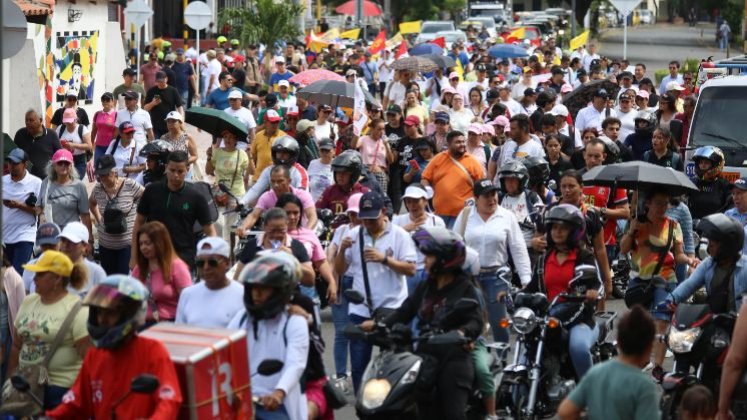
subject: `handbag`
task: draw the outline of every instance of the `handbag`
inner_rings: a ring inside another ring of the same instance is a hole
[[[0,412],[17,417],[35,416],[42,412],[42,408],[37,405],[29,394],[33,394],[40,401],[44,402],[44,389],[48,382],[47,366],[69,331],[76,315],[83,305],[79,299],[68,314],[63,322],[42,362],[38,364],[19,366],[5,382],[2,389],[2,404]],[[28,392],[21,392],[13,387],[10,378],[16,375],[22,376],[30,385]]]
[[[221,207],[225,207],[229,204],[230,198],[229,194],[224,193],[218,188],[214,188],[213,191],[214,200],[217,206]],[[233,186],[237,173],[239,163],[240,159],[240,155],[241,151],[237,150],[236,166],[233,175],[231,179],[231,183],[229,188]]]
[[[126,232],[128,227],[127,221],[127,217],[134,207],[134,201],[127,213],[116,207],[117,199],[125,182],[124,179],[114,197],[109,198],[106,205],[102,216],[104,231],[108,234],[122,234]]]
[[[652,275],[652,279],[641,279],[639,276],[630,281],[636,284],[627,288],[624,298],[626,307],[630,308],[634,305],[640,305],[646,308],[650,307],[653,301],[654,293],[653,278],[657,276],[662,266],[667,253],[671,247],[673,240],[674,223],[670,221],[669,226],[667,245],[661,248],[658,260]]]

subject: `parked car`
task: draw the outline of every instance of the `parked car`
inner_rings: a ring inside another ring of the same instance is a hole
[[[459,41],[466,42],[467,38],[466,34],[462,31],[458,30],[454,30],[450,31],[439,32],[433,39],[444,36],[445,40],[445,44],[446,50],[451,50],[452,44]]]
[[[642,24],[646,24],[651,25],[656,23],[656,17],[653,12],[654,11],[644,9],[640,9],[642,10],[639,10],[640,22]]]
[[[456,29],[453,21],[424,21],[421,26],[421,32],[417,37],[415,43],[417,44],[427,42],[437,38],[441,35],[438,33],[450,31],[455,31]]]

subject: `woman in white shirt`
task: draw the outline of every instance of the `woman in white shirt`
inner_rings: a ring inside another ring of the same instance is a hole
[[[74,108],[68,108],[64,111],[62,120],[63,124],[59,127],[57,132],[62,148],[69,150],[73,155],[74,161],[73,165],[78,173],[79,179],[84,180],[87,172],[86,167],[87,162],[86,153],[94,151],[88,127],[79,124],[77,115]]]
[[[464,97],[459,93],[454,93],[452,100],[452,108],[449,112],[450,118],[450,122],[452,129],[467,134],[469,126],[476,116],[468,109],[464,107]]]
[[[531,281],[531,267],[526,244],[517,220],[514,214],[498,205],[498,188],[488,178],[476,182],[474,186],[475,206],[466,207],[458,216],[454,225],[454,231],[463,236],[467,245],[477,250],[480,256],[480,274],[478,278],[488,305],[489,319],[494,341],[507,343],[509,337],[508,330],[498,326],[499,320],[506,316],[506,305],[497,298],[499,293],[508,291],[509,285],[501,282],[498,275],[499,269],[508,266],[509,254],[523,287]]]
[[[118,176],[135,179],[139,173],[145,170],[146,162],[146,157],[140,156],[140,152],[144,144],[139,144],[134,139],[134,134],[135,130],[130,122],[122,122],[119,128],[119,137],[113,140],[108,147],[105,153],[113,156],[115,160]]]

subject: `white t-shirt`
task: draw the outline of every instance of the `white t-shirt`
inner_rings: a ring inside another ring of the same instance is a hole
[[[391,81],[393,74],[393,70],[391,70],[391,66],[394,61],[395,60],[391,58],[387,60],[383,58],[378,61],[379,75],[379,83],[387,83]]]
[[[207,77],[207,82],[211,81],[209,77],[214,75],[213,83],[210,85],[210,89],[213,90],[217,89],[220,85],[219,80],[219,76],[222,71],[222,65],[217,59],[213,59],[208,62],[207,73],[206,71]]]
[[[420,226],[425,227],[446,227],[445,223],[441,217],[429,213],[426,222]],[[412,221],[409,213],[406,213],[393,216],[392,223],[403,228]],[[416,269],[420,270],[424,269],[424,262],[425,256],[416,248],[417,257],[416,264]]]
[[[501,154],[497,163],[499,168],[507,162],[517,159],[522,159],[528,156],[544,157],[545,153],[541,143],[533,138],[520,146],[518,146],[516,142],[512,140],[508,140],[501,149]]]
[[[4,244],[14,244],[20,242],[29,242],[34,243],[36,236],[36,217],[33,215],[19,209],[13,208],[9,208],[3,205],[2,210],[3,224],[2,239]],[[2,190],[3,200],[12,200],[24,203],[32,192],[39,199],[42,181],[41,179],[26,171],[25,176],[17,182],[13,181],[10,174],[4,175],[2,179],[3,191]]]
[[[436,85],[436,79],[435,75],[428,79],[426,83],[426,90],[431,88],[431,92],[429,96],[429,108],[433,109],[441,104],[440,99],[440,95],[437,93],[435,85]],[[443,75],[438,81],[442,92],[445,87],[449,86],[448,79]]]
[[[527,202],[524,191],[517,196],[504,195],[501,201],[501,206],[514,214],[519,223],[526,221],[529,216],[530,212],[527,206]],[[533,231],[525,229],[521,229],[525,240],[528,244],[531,242],[533,235]]]
[[[405,102],[406,92],[407,88],[401,83],[398,81],[396,82],[392,82],[391,86],[387,95],[389,99],[390,103],[396,104],[403,108],[405,107]]]
[[[501,100],[500,102],[507,107],[507,108],[512,116],[517,115],[522,113],[523,108],[520,103],[512,98],[509,97],[509,99],[505,101]]]
[[[472,111],[466,108],[462,108],[461,110],[457,111],[452,108],[449,111],[451,129],[462,132],[467,137],[469,127],[474,117]]]
[[[132,123],[135,129],[134,139],[139,142],[147,142],[147,130],[153,128],[150,115],[149,113],[141,108],[139,108],[132,112],[127,109],[124,109],[117,111],[115,126],[119,127],[122,122],[129,121]]]
[[[278,103],[281,108],[287,108],[296,106],[297,101],[295,96],[290,94],[284,99],[282,98],[278,95]]]
[[[224,108],[224,112],[237,118],[243,124],[247,127],[247,130],[252,130],[250,129],[256,128],[257,125],[253,115],[250,110],[244,107],[235,110],[229,107],[225,109]]]
[[[134,173],[124,174],[124,166],[145,165],[147,158],[140,156],[140,152],[147,142],[142,141],[137,141],[133,138],[128,146],[124,146],[121,141],[113,140],[108,147],[105,153],[113,156],[116,164],[118,175],[122,177],[127,177],[136,179],[139,173]],[[113,150],[116,143],[117,149]]]
[[[632,109],[627,113],[623,113],[618,107],[615,111],[622,124],[619,134],[618,138],[624,141],[627,137],[629,135],[635,132],[635,118],[638,111]]]
[[[57,129],[57,133],[62,135],[59,136],[60,141],[66,141],[70,143],[82,144],[83,141],[79,134],[79,127],[83,127],[81,132],[83,137],[91,131],[85,126],[78,124],[72,132],[68,131],[67,126],[61,126]],[[85,154],[85,151],[78,149],[73,149],[73,155],[80,155]]]
[[[324,124],[319,125],[318,120],[315,124],[315,136],[317,143],[324,138],[331,138],[331,134],[333,131],[333,126],[330,122],[325,120]]]
[[[307,171],[309,179],[310,192],[314,201],[318,200],[326,188],[334,183],[334,176],[331,168],[331,164],[323,164],[320,159],[314,159],[309,164]]]
[[[179,299],[176,315],[175,322],[206,328],[215,327],[226,328],[235,315],[244,309],[243,295],[244,287],[238,282],[230,280],[228,286],[218,290],[210,290],[203,281],[182,290]]]

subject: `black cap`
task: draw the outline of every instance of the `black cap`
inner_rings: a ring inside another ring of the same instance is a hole
[[[499,91],[496,89],[491,89],[487,91],[486,95],[486,99],[490,100],[491,99],[498,99],[499,97]]]
[[[534,95],[536,94],[535,90],[531,88],[528,88],[524,90],[523,96],[529,96]]]
[[[551,74],[554,75],[560,74],[563,75],[564,73],[564,72],[561,67],[555,66],[551,69]]]
[[[381,211],[384,207],[384,201],[382,196],[378,193],[374,191],[371,191],[364,193],[360,200],[358,219],[376,219],[381,215]]]
[[[576,73],[576,75],[577,77],[584,76],[588,75],[587,71],[585,69],[581,68]]]
[[[402,112],[402,110],[400,106],[396,104],[391,104],[387,109],[387,113],[397,114],[401,114]]]
[[[130,90],[127,90],[123,95],[125,99],[138,99],[139,97],[138,93],[134,91]]]
[[[114,98],[113,94],[110,92],[106,92],[101,96],[101,100],[113,100]]]
[[[479,64],[476,66],[476,70],[479,72],[483,72],[488,70],[487,69],[485,65],[483,64]]]
[[[491,180],[486,178],[487,179],[478,180],[474,185],[473,189],[473,193],[475,197],[495,191],[499,190],[498,186],[495,185]]]
[[[104,154],[96,161],[95,168],[95,174],[100,176],[107,175],[116,167],[116,163],[114,157],[110,154]]]
[[[334,141],[327,137],[325,137],[320,140],[318,144],[318,148],[321,149],[333,150],[335,147]]]
[[[136,75],[136,71],[128,67],[124,69],[122,75],[125,76],[134,76]]]
[[[607,90],[602,88],[603,89],[599,89],[594,92],[593,97],[601,97],[606,99],[610,96],[609,95]]]
[[[627,71],[624,71],[618,74],[618,76],[619,79],[627,78],[629,79],[633,79],[633,75],[631,72]]]

